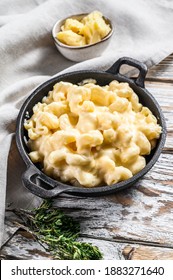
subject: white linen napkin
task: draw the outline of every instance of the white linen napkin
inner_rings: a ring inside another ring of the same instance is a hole
[[[7,240],[8,235],[4,236],[4,219],[5,205],[12,208],[17,207],[29,208],[37,205],[39,200],[22,186],[21,179],[21,174],[25,170],[25,166],[17,150],[15,142],[15,123],[20,107],[24,100],[36,86],[46,80],[51,76],[64,72],[85,69],[92,69],[107,70],[119,57],[126,56],[130,56],[146,63],[149,68],[173,52],[173,1],[169,0],[106,0],[77,0],[17,0],[13,1],[9,0],[0,0],[0,7],[0,115],[0,245]],[[64,58],[56,49],[51,35],[51,30],[55,22],[59,19],[78,13],[90,12],[94,10],[99,10],[107,17],[111,19],[115,28],[111,43],[107,49],[101,57],[96,58],[79,63],[72,62]]]

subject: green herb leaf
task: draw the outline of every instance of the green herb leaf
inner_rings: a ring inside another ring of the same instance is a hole
[[[55,259],[59,259],[80,260],[97,260],[102,259],[102,254],[98,248],[89,243],[75,241],[79,236],[80,231],[80,227],[79,223],[72,218],[64,214],[61,210],[52,208],[52,202],[49,200],[45,200],[39,208],[35,209],[31,212],[18,210],[14,212],[23,219],[24,223],[32,233],[40,242],[47,245],[48,249],[51,253]]]

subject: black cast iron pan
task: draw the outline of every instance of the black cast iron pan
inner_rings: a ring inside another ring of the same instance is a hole
[[[18,115],[16,133],[16,140],[18,149],[27,167],[27,171],[23,174],[22,179],[24,186],[37,196],[44,198],[51,198],[56,197],[62,193],[72,194],[78,196],[98,196],[113,193],[131,186],[145,174],[150,170],[157,160],[161,152],[165,142],[166,134],[166,127],[163,114],[159,105],[152,95],[145,89],[144,84],[147,68],[144,64],[131,58],[123,57],[113,64],[111,68],[106,71],[80,71],[64,74],[53,78],[47,81],[34,90],[24,103]],[[131,87],[138,96],[141,103],[149,108],[156,117],[162,128],[162,133],[157,143],[157,145],[150,155],[146,157],[147,163],[145,168],[128,180],[120,182],[110,186],[104,186],[91,188],[77,187],[60,182],[53,179],[44,174],[30,159],[28,155],[29,151],[28,152],[27,141],[28,139],[27,132],[24,128],[24,120],[33,114],[32,108],[37,102],[41,101],[43,97],[47,95],[49,91],[53,88],[54,84],[60,81],[70,82],[76,84],[85,79],[89,79],[90,78],[95,79],[99,85],[103,86],[109,83],[113,80],[117,80],[121,82],[128,82]],[[139,76],[134,80],[124,77],[119,71],[122,64],[126,64],[137,68],[139,71]]]

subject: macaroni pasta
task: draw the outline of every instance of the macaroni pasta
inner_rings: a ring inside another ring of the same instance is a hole
[[[63,43],[70,46],[83,46],[101,41],[111,30],[110,26],[105,21],[101,12],[95,11],[94,11],[81,19],[80,21],[76,19],[72,18],[68,18],[65,22],[63,26],[61,26],[61,31],[57,33],[56,37],[59,40]]]
[[[48,96],[34,106],[32,118],[26,120],[24,125],[28,132],[29,139],[28,144],[31,151],[29,155],[33,163],[40,162],[44,171],[47,175],[56,179],[60,179],[64,182],[69,182],[74,185],[86,187],[93,187],[105,184],[110,185],[128,179],[145,167],[146,161],[144,156],[149,154],[156,144],[161,132],[161,127],[158,125],[155,117],[148,108],[139,103],[138,97],[128,83],[120,83],[114,80],[108,85],[102,87],[93,83],[92,80],[83,85],[77,85],[66,82],[60,82],[55,84],[52,91],[49,92]]]

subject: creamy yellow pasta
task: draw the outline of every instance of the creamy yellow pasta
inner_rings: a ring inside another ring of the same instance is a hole
[[[24,125],[28,132],[29,140],[28,144],[31,151],[29,155],[33,163],[40,162],[44,171],[47,175],[65,182],[69,182],[75,185],[80,185],[86,187],[93,187],[105,184],[110,185],[128,179],[145,167],[146,161],[144,156],[150,154],[151,150],[155,147],[156,141],[160,135],[161,129],[155,117],[148,108],[139,103],[138,97],[128,83],[120,83],[114,80],[108,85],[102,87],[92,82],[88,82],[83,85],[77,85],[66,82],[60,82],[55,84],[52,91],[40,102],[35,105],[33,109],[33,116],[28,120],[26,120]]]
[[[58,40],[67,45],[74,46],[82,46],[95,43],[101,41],[101,39],[105,37],[111,30],[110,26],[105,21],[101,12],[95,11],[86,16],[79,20],[73,18],[69,18],[67,19],[62,27],[60,32],[58,32],[56,36]]]

